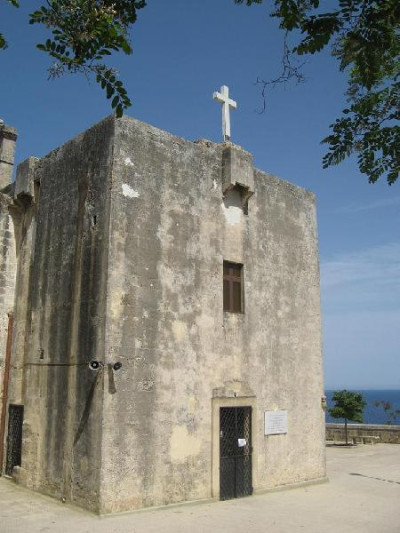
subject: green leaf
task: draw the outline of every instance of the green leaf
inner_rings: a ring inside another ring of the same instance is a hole
[[[112,85],[108,83],[106,86],[106,91],[107,99],[111,98],[115,91],[113,86]]]

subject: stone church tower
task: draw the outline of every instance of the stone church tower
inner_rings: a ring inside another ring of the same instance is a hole
[[[100,514],[193,500],[234,498],[278,487],[325,479],[324,425],[318,249],[314,195],[253,167],[252,155],[230,142],[187,141],[133,119],[109,117],[41,159],[31,158],[19,165],[15,184],[10,182],[16,131],[1,124],[0,263],[0,356],[2,377],[1,470],[26,487],[76,503]]]

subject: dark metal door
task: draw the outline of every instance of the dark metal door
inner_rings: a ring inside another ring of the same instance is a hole
[[[252,407],[224,407],[220,409],[220,499],[223,500],[241,497],[252,494],[253,490],[252,485],[252,454],[251,431],[251,421]]]
[[[23,416],[24,407],[20,405],[11,405],[10,403],[9,408],[8,435],[7,442],[7,448],[6,467],[5,471],[6,475],[11,476],[13,471],[14,466],[21,465],[22,432]]]

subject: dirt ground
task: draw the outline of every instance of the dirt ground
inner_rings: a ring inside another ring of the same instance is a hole
[[[36,494],[17,486],[8,479],[0,478],[0,533],[92,533],[209,533],[213,532],[240,533],[290,533],[300,531],[306,533],[400,533],[400,445],[377,444],[348,447],[327,447],[327,454],[329,483],[309,486],[222,502],[193,503],[103,517],[99,517],[47,497]]]

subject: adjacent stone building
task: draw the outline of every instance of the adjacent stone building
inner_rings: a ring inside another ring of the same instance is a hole
[[[233,498],[286,485],[325,479],[323,392],[318,250],[314,194],[254,168],[251,155],[233,143],[189,142],[133,119],[109,117],[39,160],[32,157],[18,166],[16,183],[10,184],[10,142],[15,144],[16,132],[3,124],[0,168],[4,175],[0,197],[0,287],[2,391],[2,471],[27,487],[76,503],[100,514],[193,500]]]

